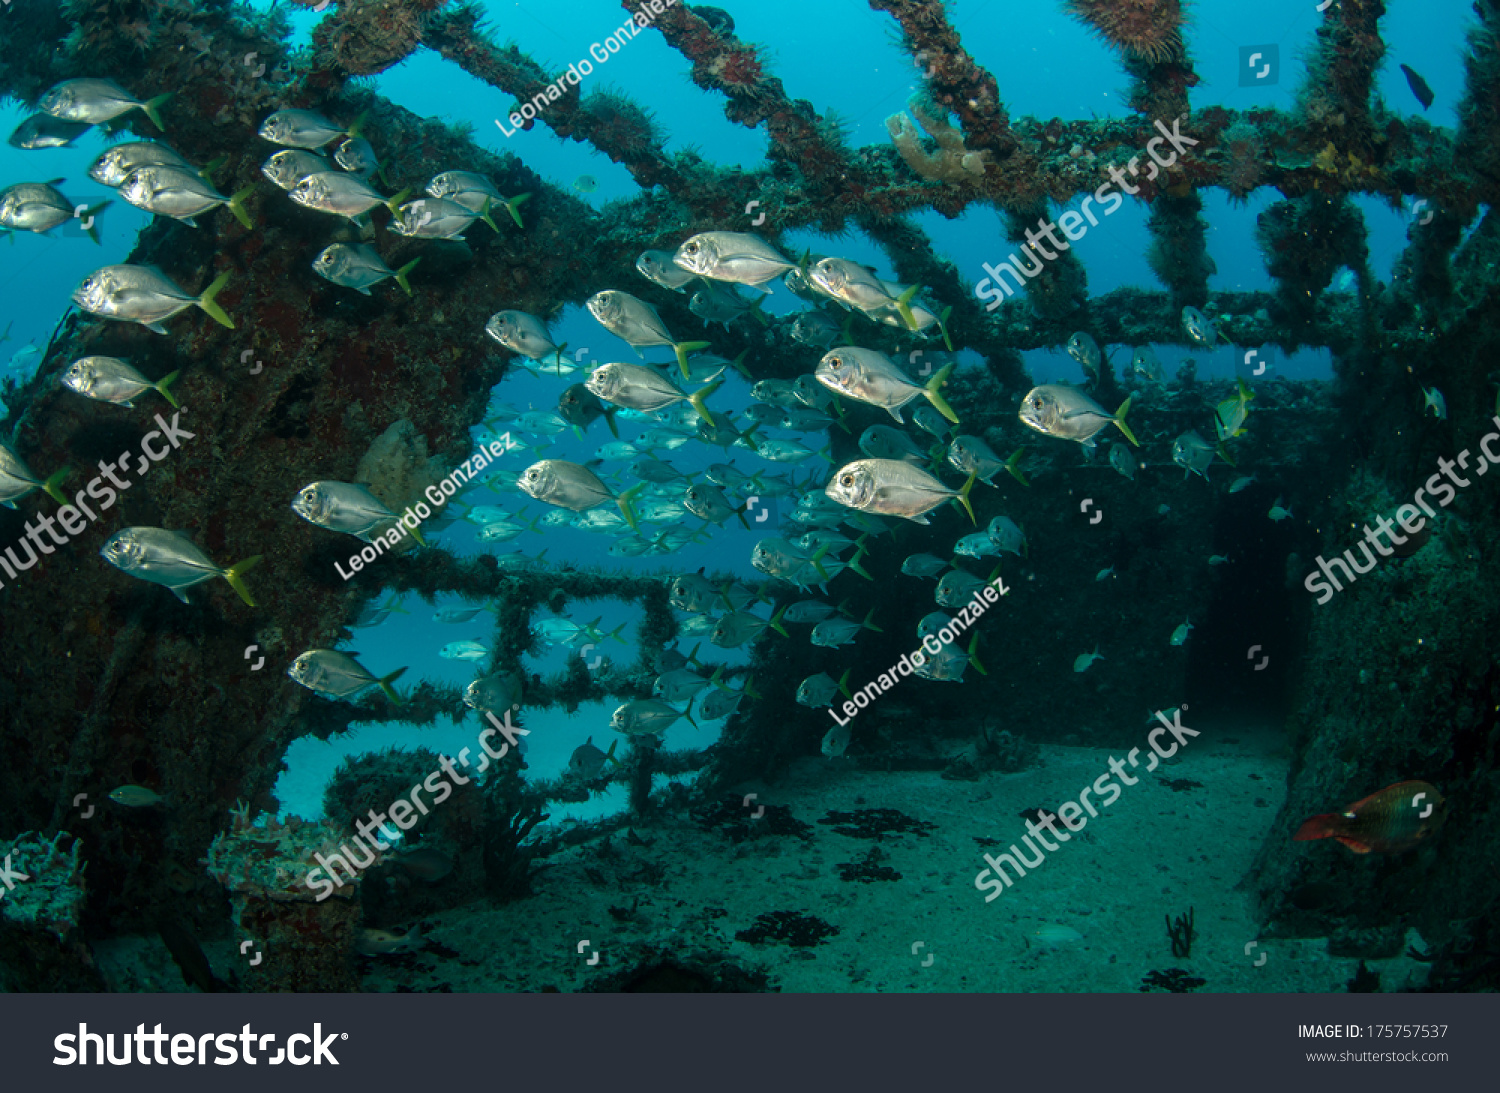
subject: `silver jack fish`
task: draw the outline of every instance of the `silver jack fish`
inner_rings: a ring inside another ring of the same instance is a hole
[[[830,706],[834,695],[841,692],[848,698],[853,698],[847,686],[850,669],[846,669],[840,679],[836,681],[825,672],[820,672],[803,680],[796,693],[796,700],[799,704],[812,708],[821,708]]]
[[[487,334],[507,349],[531,360],[542,361],[552,355],[561,364],[561,354],[565,346],[560,347],[553,342],[541,320],[528,313],[515,310],[503,310],[492,315],[485,327]]]
[[[262,560],[262,555],[256,555],[225,569],[216,565],[183,534],[154,527],[127,527],[116,534],[101,548],[100,553],[105,560],[128,575],[167,587],[184,603],[189,603],[185,590],[194,585],[218,577],[224,577],[247,606],[256,606],[242,577]]]
[[[499,716],[517,708],[523,697],[523,680],[519,673],[512,672],[499,672],[476,679],[467,686],[463,694],[463,700],[470,707],[481,712],[489,712]]]
[[[374,528],[398,520],[398,516],[375,497],[364,486],[334,481],[315,481],[299,491],[291,505],[294,512],[310,523],[335,531],[349,534],[369,543]],[[419,529],[413,529],[414,538],[425,546]]]
[[[1212,322],[1199,310],[1191,306],[1185,306],[1182,311],[1182,324],[1190,340],[1201,346],[1210,348],[1216,345],[1221,334]]]
[[[458,202],[443,198],[425,197],[401,205],[390,229],[398,235],[416,238],[447,239],[457,238],[477,219],[481,219],[495,231],[500,231],[489,214],[487,201],[480,211],[472,211]]]
[[[1113,422],[1133,445],[1140,446],[1124,420],[1132,400],[1128,397],[1113,416],[1087,395],[1074,388],[1061,385],[1043,385],[1032,389],[1023,399],[1019,414],[1020,420],[1029,427],[1043,434],[1090,444],[1093,436]]]
[[[689,710],[680,711],[664,702],[654,699],[628,701],[614,711],[611,720],[611,728],[620,733],[635,736],[660,736],[678,719],[685,718],[697,728]]]
[[[797,267],[758,237],[749,233],[707,232],[693,236],[681,245],[672,259],[678,267],[710,280],[760,286]]]
[[[918,397],[925,397],[951,422],[958,423],[958,417],[939,392],[956,366],[952,363],[943,367],[923,386],[914,383],[885,355],[873,350],[854,348],[841,348],[828,352],[819,362],[813,377],[823,386],[846,397],[885,409],[900,423],[904,423],[900,409]]]
[[[329,173],[334,170],[333,165],[324,157],[315,153],[299,149],[284,149],[271,155],[261,166],[261,172],[266,178],[285,191],[292,191],[305,179],[316,174]]]
[[[580,513],[613,500],[618,506],[632,530],[639,530],[630,502],[647,484],[639,482],[617,497],[593,472],[579,464],[563,460],[542,460],[526,468],[517,483],[529,496],[548,504]]]
[[[420,257],[393,271],[370,245],[335,243],[324,249],[312,263],[313,270],[333,284],[352,288],[369,297],[371,286],[393,277],[408,296],[413,295],[407,276],[420,261]]]
[[[596,368],[585,383],[588,390],[601,399],[617,406],[648,412],[660,410],[677,402],[688,401],[711,428],[715,423],[703,400],[723,383],[718,379],[688,396],[650,367],[626,363],[606,363]]]
[[[586,303],[591,314],[607,329],[639,351],[643,348],[657,346],[670,346],[675,353],[683,379],[690,379],[691,374],[687,359],[687,353],[709,347],[709,342],[675,342],[654,308],[640,299],[622,291],[606,290],[589,298]]]
[[[381,169],[382,165],[372,145],[362,137],[347,137],[334,149],[334,162],[343,170],[362,178],[367,179]],[[382,180],[385,177],[382,170]]]
[[[693,294],[689,304],[689,310],[707,322],[721,322],[727,330],[729,323],[751,312],[758,318],[762,325],[766,325],[768,321],[760,308],[760,299],[750,300],[740,295],[735,289],[716,284],[711,284]]]
[[[401,204],[411,191],[404,190],[389,199],[381,195],[362,179],[340,172],[324,172],[303,177],[288,193],[292,200],[308,208],[346,217],[359,224],[363,215],[377,205],[385,205],[400,224]]]
[[[89,169],[89,175],[94,181],[111,188],[118,188],[135,169],[150,166],[170,166],[196,173],[205,178],[212,172],[212,165],[199,170],[168,146],[152,141],[132,141],[111,147],[95,159]]]
[[[349,699],[371,686],[378,686],[394,704],[401,704],[401,700],[391,684],[407,670],[403,667],[383,677],[376,677],[349,655],[338,651],[325,649],[311,649],[299,655],[288,670],[287,675],[296,682],[322,696],[334,699]]]
[[[210,185],[193,169],[159,165],[136,168],[119,187],[119,193],[129,203],[148,212],[187,222],[196,227],[193,217],[223,204],[245,228],[254,227],[243,202],[254,192],[254,186],[248,186],[227,198]]]
[[[1102,355],[1099,345],[1091,335],[1080,331],[1073,334],[1066,344],[1066,350],[1069,356],[1083,367],[1086,373],[1096,379],[1099,377]]]
[[[435,198],[443,198],[463,206],[476,214],[487,213],[491,208],[504,207],[518,227],[524,227],[519,214],[519,206],[530,198],[530,193],[523,193],[509,199],[505,198],[489,179],[482,175],[465,171],[448,171],[435,176],[429,183],[426,189],[428,195]]]
[[[1024,446],[1017,449],[1008,459],[1002,460],[981,438],[965,435],[955,438],[949,446],[947,456],[949,464],[964,474],[972,474],[985,483],[993,486],[993,476],[1002,469],[1007,471],[1024,486],[1030,485],[1018,467],[1025,450]]]
[[[859,440],[859,449],[870,458],[905,461],[919,466],[927,462],[927,453],[912,439],[902,431],[883,425],[874,425],[865,430]]]
[[[817,289],[846,306],[868,313],[882,313],[893,309],[908,330],[917,331],[922,327],[910,304],[921,286],[903,286],[882,281],[870,268],[845,259],[832,257],[823,259],[810,268],[807,278]],[[934,315],[929,321],[937,321]]]
[[[259,137],[285,147],[316,151],[340,136],[358,137],[361,124],[364,118],[363,114],[346,130],[311,110],[288,109],[275,112],[266,118],[258,132]]]
[[[659,286],[677,292],[685,292],[687,286],[696,279],[696,275],[676,265],[672,253],[656,250],[647,250],[636,259],[636,269],[646,278]]]
[[[171,97],[170,91],[144,102],[132,96],[112,80],[102,79],[73,79],[57,84],[43,95],[39,103],[42,112],[56,118],[78,123],[97,124],[103,123],[136,109],[142,110],[160,131],[165,129],[157,109]]]
[[[1216,453],[1214,446],[1210,444],[1193,429],[1179,436],[1174,442],[1172,452],[1174,462],[1185,469],[1185,478],[1194,473],[1198,474],[1208,480],[1207,469],[1212,462]]]
[[[865,512],[899,516],[920,524],[930,523],[925,514],[948,500],[957,499],[976,523],[968,495],[975,479],[972,474],[961,489],[953,490],[925,471],[902,461],[867,459],[849,463],[839,470],[826,488],[827,496],[846,507]]]
[[[73,302],[84,311],[107,318],[137,322],[159,334],[168,333],[161,324],[168,318],[192,306],[197,306],[223,326],[234,330],[234,323],[214,300],[231,277],[228,271],[221,273],[201,295],[193,297],[153,268],[133,265],[116,265],[101,268],[83,280],[72,295]]]
[[[100,242],[98,231],[93,226],[92,219],[111,203],[107,200],[88,208],[72,204],[50,184],[36,183],[23,183],[11,186],[0,192],[0,225],[11,230],[44,233],[76,217],[88,225],[87,232],[96,243]]]
[[[65,372],[61,380],[64,386],[85,397],[132,408],[134,398],[148,390],[155,390],[175,408],[180,406],[168,387],[179,375],[181,371],[174,371],[159,381],[151,382],[124,360],[106,356],[91,356],[76,360]]]
[[[61,147],[66,146],[92,127],[88,123],[65,121],[43,113],[34,115],[23,120],[7,140],[12,147],[27,150]]]

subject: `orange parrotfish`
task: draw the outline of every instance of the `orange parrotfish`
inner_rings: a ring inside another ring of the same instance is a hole
[[[1434,832],[1444,819],[1443,798],[1434,786],[1422,781],[1404,781],[1387,787],[1350,805],[1338,812],[1315,815],[1305,821],[1292,838],[1298,842],[1333,837],[1356,853],[1397,852],[1409,849]]]

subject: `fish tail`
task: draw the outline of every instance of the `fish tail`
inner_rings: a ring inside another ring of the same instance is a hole
[[[212,183],[214,174],[227,163],[229,156],[225,154],[216,157],[203,167],[197,170],[198,175],[206,181]]]
[[[628,645],[630,643],[620,635],[629,623],[622,623],[613,630],[604,636],[605,639],[613,639],[622,644]]]
[[[731,362],[731,366],[743,376],[748,382],[754,379],[744,364],[744,360],[748,356],[750,349],[746,348],[739,353]],[[763,314],[761,319],[765,320]]]
[[[865,628],[884,633],[883,628],[874,625],[872,620],[876,610],[873,606],[867,614],[861,625]]]
[[[637,484],[629,488],[616,498],[616,502],[628,524],[633,531],[639,532],[639,526],[630,502],[645,488],[646,482],[638,482]]]
[[[952,305],[948,305],[943,309],[938,318],[939,327],[941,332],[946,349],[950,352],[955,351],[946,323],[952,312]]]
[[[152,386],[167,400],[172,407],[180,409],[180,405],[168,388],[177,378],[182,373],[178,370],[172,372]]]
[[[915,316],[910,307],[910,302],[920,289],[921,285],[911,285],[895,302],[896,308],[908,330],[917,331],[918,325]]]
[[[490,214],[491,206],[492,202],[488,195],[483,202],[478,217],[498,234],[500,230]]]
[[[406,671],[407,667],[401,667],[376,681],[381,689],[394,704],[401,705],[402,701],[392,684],[397,679]]]
[[[621,765],[614,755],[619,741],[616,739],[611,742],[609,749],[605,753],[605,762],[612,762],[617,766]]]
[[[411,187],[405,187],[392,197],[383,202],[394,218],[401,221],[400,206],[413,192]]]
[[[106,200],[84,210],[82,215],[90,225],[84,230],[97,245],[102,245],[100,234],[96,225],[98,215],[113,202]]]
[[[526,201],[532,196],[530,192],[525,192],[505,201],[505,205],[510,216],[517,226],[517,227],[525,229],[518,210],[519,206]]]
[[[852,699],[852,695],[848,687],[848,679],[852,670],[851,668],[846,668],[837,681],[837,688],[844,694],[846,698]]]
[[[968,650],[968,659],[972,667],[982,675],[988,675],[988,672],[979,660],[977,653],[980,635],[977,631],[973,635]]]
[[[1025,487],[1029,487],[1029,482],[1020,469],[1020,460],[1025,450],[1025,445],[1017,448],[1006,461],[1005,469]]]
[[[691,379],[690,371],[687,359],[687,353],[710,347],[710,342],[696,342],[674,343],[672,347],[685,382]]]
[[[362,111],[355,119],[346,131],[346,136],[352,139],[359,138],[362,134],[363,127],[367,119],[368,111]]]
[[[412,290],[407,277],[416,266],[422,260],[418,257],[400,268],[395,275],[395,279],[399,285],[409,297],[412,295]]]
[[[748,508],[748,502],[734,510],[737,517],[742,525],[747,531],[751,530],[748,522],[746,519],[745,514]]]
[[[1217,454],[1227,463],[1232,467],[1237,467],[1237,465],[1227,452],[1222,441],[1216,445]]]
[[[250,229],[254,227],[244,203],[254,192],[254,185],[243,188],[232,195],[226,203],[226,207],[245,228]]]
[[[977,527],[977,522],[969,496],[971,490],[977,479],[977,474],[971,473],[956,497],[970,516],[972,524]]]
[[[941,369],[929,380],[924,389],[924,394],[934,407],[947,419],[955,425],[959,423],[959,418],[940,393],[940,389],[947,381],[956,366],[956,362],[950,362]]]
[[[410,612],[403,607],[400,602],[399,597],[393,596],[391,601],[388,606],[388,610],[394,613],[398,613],[409,616]]]
[[[787,610],[787,606],[783,604],[783,607],[776,611],[769,621],[768,625],[779,633],[784,637],[789,637],[788,633],[781,624],[781,620]]]
[[[232,277],[229,271],[225,271],[217,277],[196,301],[197,305],[219,323],[230,329],[235,329],[234,323],[230,318],[215,301],[216,297]]]
[[[390,164],[390,159],[377,162],[376,173],[379,177],[383,186],[389,189],[390,183],[386,168]]]
[[[715,427],[714,420],[705,403],[705,399],[722,385],[723,381],[722,378],[713,381],[690,396],[689,401],[701,417],[708,423],[711,428]]]
[[[708,683],[726,693],[733,693],[731,689],[721,681],[724,665],[719,663],[716,667]]]
[[[166,132],[158,109],[172,97],[173,92],[168,92],[151,99],[142,104],[141,109],[158,129],[159,131]]]
[[[865,556],[864,546],[860,546],[853,557],[848,564],[848,568],[855,572],[867,580],[873,581],[873,577],[859,564],[861,558]]]
[[[822,559],[828,554],[831,548],[830,544],[825,543],[818,549],[809,561],[825,583],[829,578],[821,563]]]
[[[43,482],[41,488],[60,505],[67,505],[68,501],[59,488],[61,482],[65,480],[71,473],[71,467],[64,467],[51,475]]]
[[[1304,821],[1292,837],[1293,841],[1309,841],[1338,836],[1343,830],[1343,819],[1338,813],[1327,813],[1313,816]]]
[[[620,435],[618,426],[616,422],[616,415],[618,412],[618,407],[608,407],[603,412],[607,426],[614,437],[618,439]]]
[[[742,688],[742,693],[748,695],[753,699],[757,700],[761,700],[763,696],[753,688],[753,675],[748,677]]]
[[[428,544],[420,530],[420,522],[418,525],[409,529],[419,545],[425,548]]]
[[[1117,426],[1133,446],[1139,447],[1139,443],[1126,423],[1125,419],[1132,401],[1131,397],[1127,397],[1116,412],[1112,419]]]
[[[759,454],[759,446],[753,435],[761,426],[761,422],[755,420],[751,426],[740,433],[740,438],[746,440],[751,450]],[[1497,403],[1500,403],[1500,398],[1497,398]]]
[[[243,580],[244,575],[257,566],[263,560],[263,555],[255,555],[233,565],[223,572],[223,576],[247,606],[256,607],[248,587]]]

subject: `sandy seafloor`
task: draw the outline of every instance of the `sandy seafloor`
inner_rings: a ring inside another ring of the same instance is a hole
[[[1259,939],[1249,893],[1238,887],[1283,799],[1286,769],[1280,734],[1214,731],[1134,786],[991,904],[973,884],[987,849],[998,852],[1025,833],[1022,809],[1061,804],[1108,769],[1108,750],[1044,745],[1042,766],[1014,774],[989,773],[972,782],[945,780],[936,772],[870,772],[822,758],[801,760],[778,786],[747,784],[737,792],[758,795],[752,804],[783,805],[813,830],[809,841],[751,826],[742,842],[678,816],[635,830],[643,846],[617,832],[603,855],[595,843],[554,855],[533,896],[497,908],[483,900],[422,921],[432,945],[419,953],[360,960],[365,991],[575,991],[650,959],[669,956],[691,965],[701,955],[768,976],[767,988],[791,992],[900,991],[987,992],[1135,992],[1148,972],[1179,968],[1206,981],[1201,992],[1336,992],[1345,990],[1361,961],[1329,955],[1326,937]],[[97,953],[113,987],[125,990],[183,990],[181,977],[159,940],[142,938],[113,941]],[[839,931],[811,948],[736,940],[763,912],[806,911]],[[838,833],[820,821],[828,811],[888,808],[937,826],[924,834],[886,834],[879,842]],[[1421,985],[1427,966],[1401,956],[1364,962],[1379,974],[1385,992]],[[1163,918],[1194,908],[1197,938],[1187,959],[1172,956]],[[839,865],[860,862],[875,847],[900,881],[841,880]],[[239,958],[232,942],[204,945],[221,978]],[[1046,926],[1070,927],[1081,938],[1047,942],[1034,935]],[[1202,783],[1174,790],[1167,779]],[[1309,852],[1343,849],[1319,842]]]

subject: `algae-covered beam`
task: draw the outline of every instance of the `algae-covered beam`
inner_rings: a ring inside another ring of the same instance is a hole
[[[1300,91],[1296,123],[1320,142],[1333,141],[1344,154],[1356,154],[1366,163],[1379,161],[1382,138],[1371,118],[1371,95],[1375,73],[1386,51],[1379,30],[1379,21],[1385,12],[1384,0],[1342,0],[1328,8],[1316,33],[1316,45],[1307,67],[1307,79]]]
[[[1465,58],[1465,94],[1459,106],[1459,132],[1457,146],[1458,159],[1478,182],[1475,196],[1477,200],[1494,205],[1500,202],[1500,3],[1495,0],[1476,0],[1474,10],[1480,22],[1470,29],[1468,36],[1470,48]]]
[[[763,125],[773,145],[771,156],[796,166],[809,190],[822,201],[858,206],[878,179],[856,162],[838,138],[836,127],[817,115],[809,102],[788,100],[780,80],[768,73],[767,64],[759,49],[717,29],[684,4],[675,4],[656,15],[646,0],[622,0],[623,9],[659,30],[670,45],[692,62],[691,77],[697,86],[722,93],[727,97],[726,116],[733,121],[751,128]]]
[[[516,46],[498,47],[479,29],[480,13],[476,7],[466,5],[427,19],[423,32],[422,43],[482,81],[512,96],[535,111],[533,117],[521,117],[523,129],[539,120],[560,136],[592,144],[612,160],[625,166],[643,189],[659,184],[683,199],[691,198],[690,182],[662,149],[659,134],[646,111],[617,94],[599,92],[582,99],[576,69],[552,76]],[[508,115],[496,120],[502,132],[514,132],[516,126]]]
[[[1294,327],[1278,324],[1271,315],[1279,305],[1274,294],[1263,292],[1209,292],[1204,308],[1231,344],[1245,349],[1274,344],[1289,353],[1301,345],[1330,347],[1336,354],[1355,349],[1358,339],[1358,303],[1352,296],[1320,299],[1313,314]],[[1192,347],[1181,324],[1180,312],[1168,294],[1123,287],[1089,300],[1089,317],[1094,335],[1101,344],[1177,344]],[[1065,342],[1076,327],[1065,318],[1057,320],[1040,317],[1029,302],[1018,295],[1003,303],[986,321],[989,332],[984,344],[1020,350],[1054,348]]]
[[[937,0],[869,0],[871,8],[891,14],[900,24],[907,47],[927,81],[927,92],[934,102],[958,115],[969,149],[988,151],[997,160],[1007,160],[1018,148],[993,75],[978,65],[963,47],[959,34],[948,20],[944,4]]]

